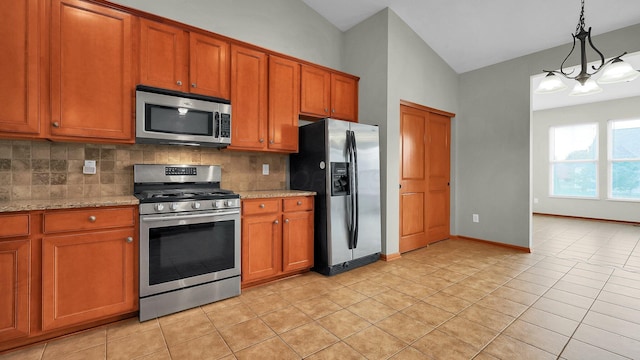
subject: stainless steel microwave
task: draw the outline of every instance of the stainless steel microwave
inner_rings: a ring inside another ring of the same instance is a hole
[[[136,89],[136,143],[184,145],[216,147],[224,147],[231,144],[231,103],[221,99],[160,89],[139,85]]]

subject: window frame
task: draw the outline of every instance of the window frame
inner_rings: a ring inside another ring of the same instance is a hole
[[[636,158],[629,158],[613,159],[613,151],[614,147],[613,138],[613,131],[612,127],[614,122],[640,121],[640,119],[634,118],[630,119],[613,119],[607,120],[607,200],[612,201],[635,202],[640,202],[640,198],[633,198],[613,197],[613,162],[636,162],[640,163],[640,157]]]
[[[600,144],[600,133],[599,124],[596,122],[587,122],[585,123],[577,123],[571,124],[553,125],[549,127],[549,159],[549,188],[548,190],[550,198],[578,199],[595,200],[600,200],[600,173],[599,168],[600,158],[599,154]],[[595,159],[562,160],[554,160],[555,146],[555,129],[560,128],[565,128],[582,126],[589,125],[595,127],[595,143],[594,147]],[[592,196],[584,196],[560,195],[554,194],[554,164],[576,164],[578,163],[593,163],[595,167],[595,194]]]

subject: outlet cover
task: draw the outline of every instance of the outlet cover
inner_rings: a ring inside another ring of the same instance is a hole
[[[84,163],[83,170],[83,174],[96,174],[96,161],[94,160],[85,160]]]
[[[475,223],[479,223],[479,214],[473,214],[472,219],[473,217],[473,222]]]
[[[269,164],[263,164],[262,167],[262,174],[265,175],[269,175]]]

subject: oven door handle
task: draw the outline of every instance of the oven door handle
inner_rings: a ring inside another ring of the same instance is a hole
[[[234,215],[239,214],[239,211],[229,211],[212,213],[200,214],[179,215],[171,216],[145,216],[141,217],[141,221],[153,221],[172,220],[193,219],[210,217],[214,216],[229,215]]]

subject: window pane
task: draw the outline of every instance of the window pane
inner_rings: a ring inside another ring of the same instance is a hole
[[[612,162],[612,188],[611,193],[612,198],[633,199],[640,199],[640,161],[625,161],[621,162]]]
[[[597,193],[596,174],[596,162],[581,162],[579,163],[558,163],[552,164],[552,195],[557,196],[588,197],[596,197]]]
[[[628,120],[624,121],[611,121],[612,159],[640,159],[640,120]]]
[[[552,160],[595,160],[597,152],[597,124],[581,124],[572,126],[552,127],[551,129],[552,143],[551,141],[552,151]]]

